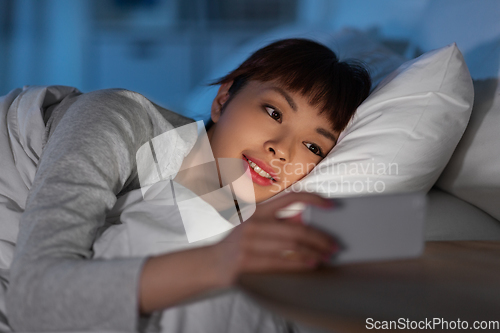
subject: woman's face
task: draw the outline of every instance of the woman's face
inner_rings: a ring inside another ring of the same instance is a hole
[[[334,132],[327,116],[319,114],[320,109],[311,106],[301,94],[291,92],[272,82],[250,81],[229,100],[228,90],[231,83],[222,85],[212,105],[211,116],[215,124],[207,132],[215,159],[230,158],[241,159],[250,166],[256,202],[260,202],[277,194],[305,176],[319,163],[334,146],[339,133]]]

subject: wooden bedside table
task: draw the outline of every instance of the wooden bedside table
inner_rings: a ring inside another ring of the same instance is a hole
[[[247,274],[241,278],[240,285],[243,290],[262,305],[294,321],[341,332],[353,332],[368,331],[365,326],[367,318],[371,318],[375,321],[396,321],[401,318],[417,321],[436,318],[441,318],[448,321],[467,321],[470,329],[475,321],[500,321],[500,242],[488,241],[443,241],[438,242],[427,242],[424,253],[420,258],[405,260],[344,265],[337,267],[325,267],[313,272],[301,273],[257,274]]]

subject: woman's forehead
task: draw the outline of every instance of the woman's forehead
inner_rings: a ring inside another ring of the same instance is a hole
[[[310,104],[307,96],[295,91],[291,90],[278,82],[279,81],[259,81],[253,80],[249,82],[248,88],[258,95],[268,95],[272,94],[282,98],[287,102],[292,109],[297,110],[298,104],[308,104],[312,107],[316,107]]]
[[[287,103],[294,111],[298,110],[300,105],[306,106],[315,110],[317,115],[322,118],[328,119],[328,112],[318,105],[311,103],[310,98],[307,94],[303,94],[299,92],[291,90],[278,82],[274,81],[268,81],[264,82],[254,80],[249,82],[250,88],[253,92],[259,95],[268,95],[272,94],[277,96],[283,98]]]
[[[305,111],[308,115],[312,114],[315,116],[307,119],[312,123],[316,125],[321,124],[322,133],[329,133],[336,139],[339,133],[333,130],[334,127],[326,111],[325,112],[318,106],[310,105],[308,98],[300,93],[291,91],[278,82],[268,81],[266,82],[253,80],[248,82],[250,93],[254,92],[258,96],[267,96],[271,95],[281,100],[292,112],[288,116],[295,114],[299,117],[304,115]]]

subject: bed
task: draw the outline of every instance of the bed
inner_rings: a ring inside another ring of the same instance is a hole
[[[307,188],[328,196],[347,196],[368,194],[368,189],[337,192],[321,186],[322,182],[340,182],[341,177],[347,177],[353,184],[366,179],[367,173],[321,173],[339,163],[356,163],[365,167],[377,163],[398,163],[400,168],[397,173],[376,173],[370,175],[385,185],[382,192],[427,191],[429,206],[425,240],[500,240],[500,149],[498,128],[500,124],[500,21],[496,18],[500,12],[500,4],[497,0],[482,1],[479,5],[471,1],[456,1],[436,0],[428,3],[418,27],[406,36],[404,50],[395,51],[387,46],[391,44],[376,30],[359,29],[354,24],[351,28],[332,31],[325,27],[291,26],[274,31],[244,45],[209,74],[207,80],[219,77],[238,64],[252,51],[273,39],[289,37],[309,37],[324,43],[336,51],[342,59],[355,58],[364,61],[370,69],[374,83],[373,92],[339,141],[339,145],[322,167],[295,186],[295,190]],[[10,107],[16,103],[20,90],[14,91],[0,100],[2,116],[0,126],[2,142],[10,142],[9,146],[2,146],[2,157],[10,153],[10,159],[2,158],[2,184],[20,184],[15,189],[4,185],[0,190],[0,214],[2,221],[0,228],[0,331],[10,331],[5,316],[4,294],[8,284],[8,270],[16,240],[18,220],[43,147],[38,145],[35,137],[43,135],[43,120],[40,111],[46,105],[51,105],[74,88],[58,88],[55,93],[39,93],[32,96],[30,105],[19,108],[17,134],[13,133],[11,119],[6,116]],[[160,246],[151,247],[151,238],[122,240],[123,230],[137,225],[132,222],[103,235],[98,251],[103,256],[111,257],[123,254],[123,243],[129,254],[151,254],[171,250]],[[187,115],[195,119],[206,119],[206,108],[214,91],[201,86],[193,90],[186,108]],[[115,240],[119,251],[103,245]],[[381,151],[379,142],[385,142],[391,149]],[[441,72],[441,81],[436,86],[434,77]],[[448,17],[443,29],[443,15]],[[151,229],[140,229],[145,233],[151,233]]]

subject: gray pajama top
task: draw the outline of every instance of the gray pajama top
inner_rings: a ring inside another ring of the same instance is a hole
[[[21,331],[86,331],[91,330],[121,332],[137,331],[140,321],[138,310],[138,289],[140,273],[146,258],[99,259],[87,260],[92,258],[92,245],[96,237],[105,226],[106,213],[113,207],[118,195],[140,187],[138,179],[135,155],[139,147],[169,129],[187,124],[194,121],[157,106],[138,94],[122,90],[102,90],[85,94],[74,93],[46,112],[47,140],[45,145],[20,223],[20,228],[14,260],[10,269],[10,283],[7,295],[7,310],[9,323],[13,329]]]

